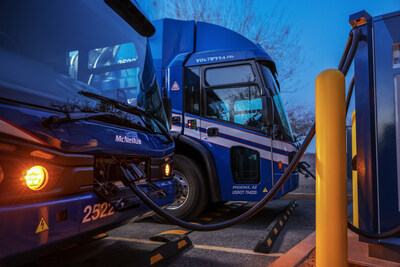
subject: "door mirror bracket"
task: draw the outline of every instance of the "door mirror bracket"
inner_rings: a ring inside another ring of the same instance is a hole
[[[263,119],[264,127],[268,129],[272,129],[274,125],[274,111],[273,100],[271,96],[268,96],[264,99],[266,99],[266,107],[267,108],[263,109]]]

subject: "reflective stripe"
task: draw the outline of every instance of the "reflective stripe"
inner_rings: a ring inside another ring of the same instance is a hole
[[[37,143],[48,145],[45,142],[33,135],[19,127],[13,124],[12,123],[0,118],[0,132],[3,133],[11,135],[30,141]]]
[[[271,152],[267,150],[260,149],[256,147],[245,144],[220,137],[216,136],[217,137],[213,137],[206,139],[206,141],[213,144],[222,146],[227,148],[231,148],[232,146],[236,146],[240,145],[240,146],[249,148],[255,150],[259,151],[260,155],[260,157],[269,160],[271,160]]]
[[[210,143],[228,148],[238,145],[259,151],[261,158],[268,160],[272,160],[271,153],[269,150],[271,142],[271,138],[231,127],[216,123],[211,122],[207,120],[201,120],[201,126],[200,131],[185,127],[185,135],[201,140],[205,141]],[[292,144],[278,140],[272,140],[272,145],[273,149],[277,149],[286,152],[296,151],[296,148]],[[288,156],[277,152],[273,152],[273,161],[278,162],[280,161],[284,164],[289,164]],[[219,129],[219,133],[225,137],[218,136],[214,137],[206,137],[206,129],[210,127],[216,127]],[[238,141],[232,140],[233,139],[241,139],[259,145],[266,147],[266,149],[261,148]],[[193,119],[200,120],[197,117],[185,115],[185,119]]]
[[[241,130],[226,126],[221,125],[219,124],[213,123],[206,121],[203,120],[201,123],[202,128],[208,129],[206,128],[211,127],[218,127],[220,133],[221,133],[232,136],[239,137],[242,139],[251,141],[258,144],[264,145],[269,144],[271,140],[269,137],[265,137],[255,134],[251,133]]]
[[[179,117],[181,122],[176,124],[172,123],[171,127],[171,131],[174,132],[181,133],[182,130],[182,115],[177,113],[172,113],[172,116],[175,117]],[[179,125],[180,123],[181,125]]]
[[[288,152],[297,151],[297,150],[294,145],[288,143],[283,141],[277,140],[272,140],[272,144],[273,148],[281,150]]]
[[[200,139],[200,135],[199,131],[193,129],[187,128],[185,128],[185,135],[196,138],[196,139]]]
[[[172,132],[176,132],[180,133],[181,131],[181,126],[177,126],[172,124],[171,130]]]

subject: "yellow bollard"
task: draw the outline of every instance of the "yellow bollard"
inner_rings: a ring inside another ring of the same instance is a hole
[[[359,227],[358,210],[358,188],[357,171],[353,169],[352,174],[352,183],[353,203],[353,225],[357,227],[358,228]],[[356,118],[355,111],[353,111],[352,116],[352,158],[353,160],[357,153],[356,146]]]
[[[343,266],[347,266],[347,211],[346,176],[346,146],[345,123],[345,79],[343,75],[339,70],[329,69],[320,73],[316,80],[316,267]]]

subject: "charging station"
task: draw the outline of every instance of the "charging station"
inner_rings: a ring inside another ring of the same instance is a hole
[[[356,159],[353,159],[353,165],[357,169],[358,195],[355,199],[358,203],[359,229],[373,233],[384,233],[400,225],[400,110],[400,11],[395,12],[372,18],[367,12],[363,11],[350,16],[350,24],[354,27],[358,27],[361,35],[354,61],[357,151]],[[360,237],[360,241],[369,243],[369,255],[374,257],[383,258],[394,261],[400,260],[400,234],[392,238],[381,240],[374,240]]]

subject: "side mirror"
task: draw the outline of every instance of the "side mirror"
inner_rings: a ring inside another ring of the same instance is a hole
[[[264,126],[271,129],[273,127],[274,123],[274,108],[273,101],[272,97],[268,96],[266,98],[266,107],[267,108],[263,109],[263,120]]]

